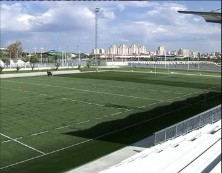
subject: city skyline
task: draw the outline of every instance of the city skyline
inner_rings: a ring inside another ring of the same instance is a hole
[[[153,51],[148,49],[143,45],[139,45],[133,44],[130,45],[122,44],[119,45],[113,44],[106,49],[100,48],[94,49],[92,50],[92,54],[98,54],[106,56],[122,56],[146,55],[161,55],[159,56],[170,55],[180,56],[189,57],[198,57],[198,54],[214,54],[221,55],[221,51],[209,52],[202,53],[195,50],[191,50],[186,48],[180,48],[173,50],[166,50],[164,46],[165,45],[159,45],[156,50]]]
[[[221,24],[214,24],[205,22],[203,18],[193,15],[178,14],[177,10],[186,10],[209,11],[218,9],[221,5],[221,1],[206,1],[202,2],[198,1],[141,1],[126,2],[122,1],[96,2],[75,2],[57,1],[49,2],[45,1],[39,2],[1,2],[1,47],[5,47],[16,41],[21,41],[23,46],[24,51],[32,52],[36,49],[52,50],[75,51],[78,49],[82,52],[90,52],[95,46],[95,16],[94,11],[96,7],[100,8],[98,15],[98,48],[107,48],[114,43],[118,45],[123,44],[129,45],[134,44],[139,45],[143,45],[151,51],[155,51],[159,45],[164,45],[167,50],[175,50],[180,48],[184,48],[201,52],[210,52],[221,51]]]

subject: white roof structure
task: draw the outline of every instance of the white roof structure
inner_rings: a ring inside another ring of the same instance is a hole
[[[192,14],[200,16],[204,18],[206,22],[217,23],[221,23],[221,12],[205,12],[199,11],[201,12],[197,11],[178,11],[179,13],[188,14]]]
[[[200,129],[193,131],[183,136],[173,139],[161,144],[156,145],[141,152],[127,159],[122,161],[118,164],[99,172],[100,173],[174,173],[178,172],[185,173],[196,172],[194,173],[203,172],[210,172],[214,173],[218,171],[221,166],[214,162],[219,162],[221,158],[221,120],[220,120],[213,124],[209,124],[205,126]]]

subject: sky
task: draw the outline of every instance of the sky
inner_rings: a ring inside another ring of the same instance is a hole
[[[186,10],[207,11],[218,10],[221,6],[221,1],[217,0],[199,1],[201,0],[183,1],[179,0],[169,1],[162,1],[153,0],[149,1],[0,1],[0,31],[1,35],[0,42],[0,47],[6,47],[10,44],[20,41],[24,51],[32,52],[39,51],[43,48],[43,51],[57,50],[61,51],[84,52],[91,52],[95,45],[95,8],[100,8],[98,15],[98,39],[97,43],[98,47],[107,50],[113,44],[119,45],[125,43],[128,47],[132,44],[143,45],[150,51],[155,51],[160,45],[164,46],[167,51],[176,50],[180,48],[184,48],[203,53],[208,52],[221,51],[221,24],[211,23],[206,22],[203,18],[195,15],[179,14],[177,10]]]

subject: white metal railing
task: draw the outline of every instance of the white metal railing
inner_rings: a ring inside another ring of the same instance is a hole
[[[186,134],[196,129],[198,129],[206,125],[207,124],[211,124],[221,119],[221,105],[219,105],[215,107],[199,114],[195,116],[183,121],[176,124],[154,133],[154,138],[155,136],[154,143],[155,145],[161,143],[165,142],[170,139],[178,137],[178,136]]]

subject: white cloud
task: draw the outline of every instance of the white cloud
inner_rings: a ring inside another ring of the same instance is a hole
[[[3,4],[1,6],[1,22],[0,29],[3,30],[15,31],[19,30],[21,31],[26,30],[29,26],[26,20],[32,16],[26,15],[28,14],[24,14],[23,15],[24,11],[22,8],[21,4],[17,3],[16,3],[12,5],[11,6]]]
[[[115,19],[115,15],[113,11],[111,9],[105,8],[101,8],[103,9],[100,9],[98,16],[98,18],[111,19],[111,20]]]
[[[1,39],[4,44],[18,40],[22,41],[24,46],[33,48],[38,45],[40,46],[45,45],[49,48],[65,47],[69,45],[70,49],[74,47],[78,44],[81,48],[86,47],[90,49],[94,47],[95,21],[95,15],[94,13],[95,7],[100,7],[98,26],[99,36],[98,45],[106,49],[112,43],[120,44],[126,42],[129,44],[133,43],[140,44],[144,44],[151,49],[155,49],[158,43],[165,43],[167,47],[174,49],[187,44],[189,47],[193,42],[194,49],[208,49],[213,48],[213,43],[215,43],[215,49],[218,48],[219,37],[221,36],[221,30],[219,25],[206,23],[201,17],[190,15],[181,14],[176,11],[181,10],[187,10],[187,6],[181,3],[171,2],[164,2],[160,1],[156,2],[144,1],[122,2],[124,1],[85,3],[87,2],[74,2],[58,1],[52,2],[46,1],[37,3],[33,1],[24,3],[2,3],[1,8],[1,31],[4,33]],[[204,39],[205,46],[200,47],[197,43]],[[210,46],[208,47],[208,42]]]
[[[124,11],[125,10],[125,6],[122,4],[118,4],[117,7],[120,11]]]

